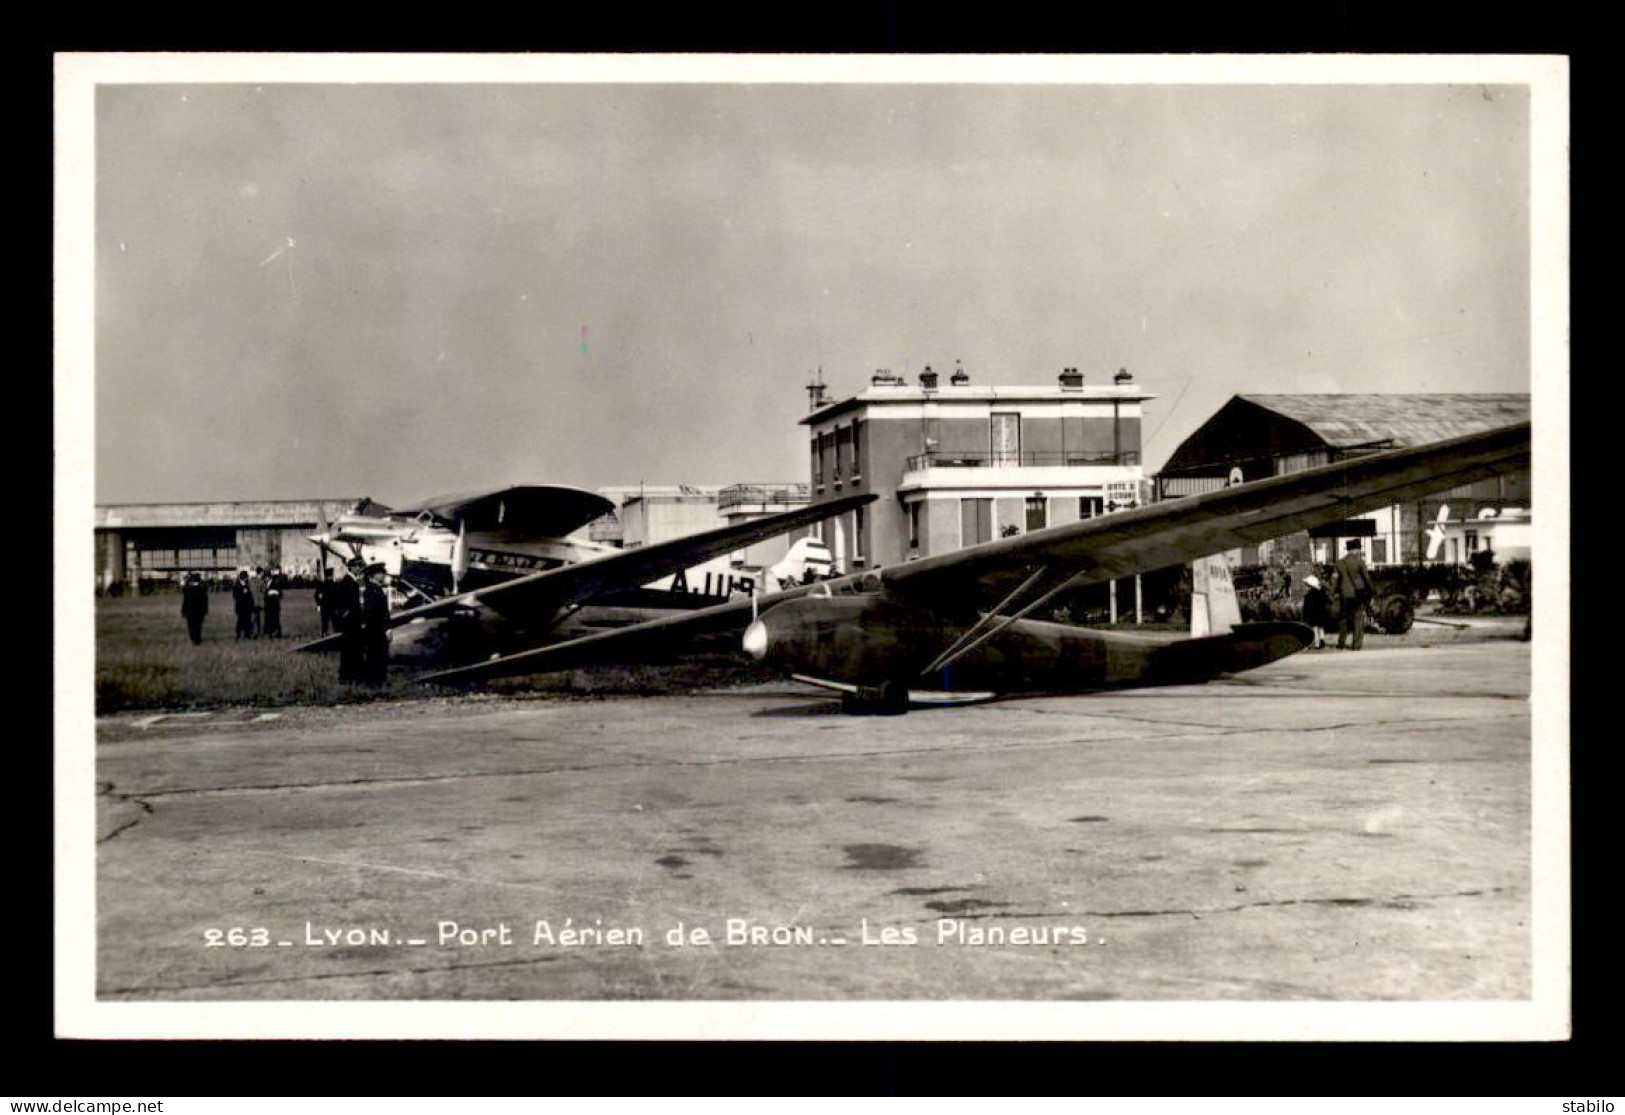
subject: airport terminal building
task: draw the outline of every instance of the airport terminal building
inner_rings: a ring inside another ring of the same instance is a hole
[[[1133,506],[1150,497],[1142,466],[1142,404],[1151,397],[1123,370],[1103,384],[1088,384],[1078,368],[1063,369],[1054,387],[976,386],[961,368],[944,383],[928,365],[913,385],[886,369],[875,372],[867,389],[852,397],[826,403],[821,383],[810,386],[812,412],[800,420],[810,434],[811,498],[813,505],[856,493],[876,493],[878,501],[822,524],[822,536],[844,573],[880,567]]]
[[[1234,396],[1175,450],[1155,480],[1159,500],[1212,491],[1232,484],[1286,474],[1353,457],[1432,442],[1530,420],[1530,397],[1526,394],[1251,394]],[[1244,549],[1239,558],[1244,565],[1279,557],[1326,563],[1342,552],[1344,539],[1361,538],[1367,559],[1373,566],[1415,562],[1463,563],[1487,549],[1499,560],[1530,557],[1531,513],[1530,476],[1527,469],[1352,518],[1319,530]]]

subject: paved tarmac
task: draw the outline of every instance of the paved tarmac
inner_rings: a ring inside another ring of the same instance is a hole
[[[1020,700],[892,718],[849,718],[816,692],[789,685],[646,699],[433,701],[328,709],[108,718],[98,722],[98,996],[105,1001],[394,999],[579,1000],[1489,1000],[1530,996],[1530,647],[1507,639],[1382,646],[1361,653],[1305,652],[1255,672],[1203,686]]]

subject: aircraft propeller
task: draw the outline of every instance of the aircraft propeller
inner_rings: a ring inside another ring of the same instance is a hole
[[[459,520],[458,527],[458,535],[452,551],[451,564],[452,590],[453,595],[460,593],[462,580],[468,571],[469,563],[465,521]]]
[[[318,548],[318,578],[325,578],[328,565],[327,560],[328,552],[325,542],[330,536],[330,530],[325,505],[318,503],[318,515],[317,534],[311,541],[316,541]]]

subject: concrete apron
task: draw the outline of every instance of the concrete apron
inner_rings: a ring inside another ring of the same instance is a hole
[[[98,993],[105,999],[1516,999],[1530,995],[1529,647],[1500,642],[1300,655],[1221,683],[1099,696],[1028,699],[890,718],[845,718],[828,699],[789,686],[661,698],[297,710],[272,721],[231,716],[102,723],[98,748]],[[227,932],[263,930],[264,946]]]

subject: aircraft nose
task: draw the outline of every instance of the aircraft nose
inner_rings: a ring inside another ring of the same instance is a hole
[[[769,643],[768,630],[764,621],[759,619],[752,622],[744,633],[742,640],[743,649],[755,660],[760,661],[765,657]]]

